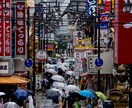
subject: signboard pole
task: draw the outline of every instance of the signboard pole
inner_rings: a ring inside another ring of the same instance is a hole
[[[35,16],[34,18],[34,33],[33,46],[33,80],[32,87],[34,94],[35,92],[36,79],[35,66],[36,62],[35,64]]]
[[[27,33],[27,59],[29,59],[29,34],[30,36],[29,29],[29,24],[30,24],[29,20],[29,16],[30,12],[29,14],[30,8],[29,6],[27,9],[27,19],[28,23],[27,21],[28,26]],[[30,73],[28,69],[27,74],[28,78],[30,78]],[[30,81],[27,85],[27,88],[30,89]]]
[[[100,58],[100,16],[99,7],[98,10],[98,58]],[[98,91],[100,91],[100,70],[98,70],[98,83],[97,88],[98,86]]]

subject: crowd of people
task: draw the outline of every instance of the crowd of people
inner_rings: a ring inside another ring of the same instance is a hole
[[[114,108],[113,102],[109,99],[105,100],[105,101],[99,98],[98,97],[94,99],[92,98],[86,98],[85,100],[81,100],[77,97],[71,96],[72,93],[74,93],[74,90],[73,92],[69,92],[67,95],[66,90],[67,89],[61,89],[62,91],[61,97],[60,95],[59,97],[54,99],[54,97],[52,100],[54,108]],[[52,86],[52,85],[54,81],[52,78],[51,80],[52,74],[50,73],[47,74],[47,72],[42,80],[42,94],[43,94],[48,90],[53,87]],[[64,70],[59,69],[61,70],[58,70],[58,74],[60,72],[60,73],[64,73],[63,74],[59,74],[60,75],[64,77],[66,81],[65,83],[68,85],[76,85],[75,79],[74,76],[72,76],[68,75],[68,78],[65,74],[66,73],[62,71]],[[63,64],[63,61],[62,62]]]

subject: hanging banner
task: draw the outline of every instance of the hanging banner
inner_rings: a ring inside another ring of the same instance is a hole
[[[3,9],[3,4],[1,3],[0,6],[0,56],[2,56],[3,58],[4,54],[4,28],[3,30],[4,26],[3,15],[4,14]],[[0,0],[0,2],[4,2],[3,1],[3,0]]]
[[[131,39],[132,41],[132,35],[131,37],[132,31],[132,10],[131,8],[130,12],[125,12],[124,5],[125,1],[123,0],[115,0],[115,4],[119,4],[120,2],[120,5],[115,5],[115,17],[116,15],[115,19],[114,28],[115,33],[114,44],[114,60],[115,60],[114,62],[118,64],[132,64],[132,51],[131,49],[132,43]]]
[[[26,40],[25,33],[25,18],[26,20],[25,15],[25,2],[17,2],[16,5],[16,20],[17,18],[16,23],[17,30],[16,33],[16,56],[25,55],[25,51],[26,53],[25,48],[25,44],[26,46],[25,41],[26,41],[25,38]]]
[[[86,12],[86,16],[89,17],[90,15],[94,15],[95,17],[96,13],[96,7],[97,1],[95,0],[86,0],[86,9],[87,7]]]
[[[5,16],[5,22],[4,20],[5,24],[3,25],[5,25],[4,29],[5,27],[5,37],[4,35],[5,39],[4,43],[5,41],[5,48],[3,49],[5,49],[4,53],[5,51],[5,56],[8,57],[6,56],[11,57],[11,43],[10,45],[11,41],[11,23],[10,19],[11,15],[11,1],[10,0],[6,0],[6,7],[8,8],[7,13],[3,16]]]

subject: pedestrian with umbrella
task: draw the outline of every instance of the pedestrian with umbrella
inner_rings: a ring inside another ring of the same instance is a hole
[[[17,104],[20,106],[23,106],[24,105],[24,101],[28,98],[29,94],[27,93],[28,92],[22,89],[18,89],[13,93],[17,100]]]
[[[4,108],[19,108],[19,106],[14,102],[7,102],[4,104]]]
[[[62,106],[62,102],[60,94],[58,91],[50,90],[49,90],[45,93],[45,97],[48,99],[52,99],[53,103],[53,107],[56,108],[61,108]]]
[[[87,90],[82,90],[78,93],[81,95],[87,98],[94,98],[95,96],[91,91]]]

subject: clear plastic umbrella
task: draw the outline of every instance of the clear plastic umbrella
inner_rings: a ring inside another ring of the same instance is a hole
[[[63,93],[62,90],[56,88],[52,88],[48,90],[51,91],[49,90],[54,91],[58,91],[62,97]]]
[[[58,66],[58,68],[62,69],[63,71],[67,71],[68,69],[64,66],[60,65],[62,66]]]
[[[80,90],[80,88],[75,85],[67,85],[65,88],[66,91],[71,92],[79,92]]]
[[[75,72],[73,71],[67,71],[66,74],[71,76],[74,75]]]
[[[59,75],[54,75],[50,78],[55,81],[64,82],[65,81],[64,77],[63,77]]]
[[[46,72],[54,74],[58,74],[57,73],[54,69],[47,69]]]
[[[67,85],[61,82],[53,82],[52,87],[54,88],[55,87],[56,88],[60,88],[61,89],[65,87]]]
[[[14,102],[8,102],[4,104],[4,108],[19,108],[19,106]]]
[[[3,92],[0,92],[0,96],[2,96],[7,95]]]

